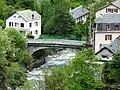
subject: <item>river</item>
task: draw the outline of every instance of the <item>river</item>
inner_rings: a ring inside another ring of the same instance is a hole
[[[44,69],[50,69],[52,67],[56,66],[61,67],[62,65],[62,67],[69,64],[70,62],[75,56],[77,52],[77,50],[73,49],[65,49],[60,51],[59,50],[56,54],[52,55],[49,55],[46,57],[45,58],[46,63],[42,65],[38,68],[35,68],[27,74],[27,79],[32,82],[32,87],[34,88],[30,90],[45,90],[44,77],[44,72],[43,74]]]

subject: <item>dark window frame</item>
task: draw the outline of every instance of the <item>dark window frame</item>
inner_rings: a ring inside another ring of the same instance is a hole
[[[35,34],[37,35],[38,34],[38,30],[35,30]]]
[[[29,27],[32,27],[32,23],[29,23]]]
[[[24,23],[21,23],[20,26],[23,27],[24,27]]]
[[[112,35],[105,35],[105,40],[107,41],[108,40],[112,40]]]

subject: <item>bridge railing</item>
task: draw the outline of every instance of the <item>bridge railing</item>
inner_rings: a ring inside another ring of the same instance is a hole
[[[35,44],[39,43],[50,44],[60,44],[73,45],[82,45],[86,42],[83,42],[75,40],[71,40],[57,39],[28,39],[28,43],[37,43]]]

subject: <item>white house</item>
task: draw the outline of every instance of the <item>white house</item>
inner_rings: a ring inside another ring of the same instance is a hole
[[[69,11],[70,15],[75,19],[76,23],[85,23],[87,19],[89,12],[89,11],[81,6],[78,7],[74,9]]]
[[[108,4],[101,8],[96,12],[96,18],[101,17],[106,14],[120,14],[120,0],[117,0],[113,2],[109,4]]]
[[[25,33],[26,36],[27,34],[30,33],[34,36],[35,39],[39,37],[41,34],[41,15],[40,15],[35,11],[28,10],[24,10],[22,11],[18,11],[11,16],[6,20],[6,28],[16,28],[17,30],[21,30],[20,31]]]
[[[101,48],[101,46],[110,44],[112,42],[120,35],[120,14],[106,14],[104,15],[102,16],[104,17],[100,17],[96,19],[96,24],[95,39],[95,53],[99,51]]]
[[[120,44],[117,44],[116,40],[118,41],[117,39],[120,35],[120,0],[116,0],[118,1],[115,1],[110,4],[105,6],[98,11],[96,13],[96,28],[94,32],[94,39],[95,53],[97,56],[103,58],[101,59],[105,59],[109,60],[112,59],[112,54],[115,53],[120,50],[120,49],[116,49],[118,48]],[[120,43],[120,40],[119,41]]]

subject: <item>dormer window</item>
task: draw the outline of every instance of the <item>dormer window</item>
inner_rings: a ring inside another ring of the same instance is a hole
[[[119,30],[119,25],[116,24],[115,26],[115,30]]]
[[[108,25],[110,24],[106,25],[106,30],[110,30],[110,25]]]
[[[32,14],[32,19],[34,19],[34,14]]]
[[[102,55],[101,54],[102,58],[105,58],[109,59],[110,58],[106,55]]]

